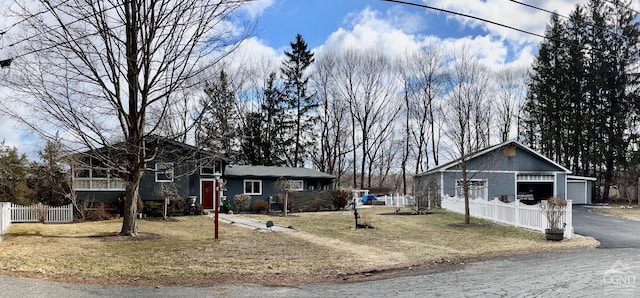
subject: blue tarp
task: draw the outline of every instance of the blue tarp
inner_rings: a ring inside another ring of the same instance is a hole
[[[367,195],[364,195],[362,198],[362,202],[365,203],[370,200],[372,201],[377,200],[376,196],[371,194]]]

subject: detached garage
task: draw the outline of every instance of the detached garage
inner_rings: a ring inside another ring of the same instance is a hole
[[[575,176],[569,175],[567,178],[567,199],[572,200],[574,205],[577,204],[591,204],[593,197],[594,193],[594,189],[596,178],[591,177]]]
[[[573,200],[572,204],[591,204],[595,178],[576,176],[571,176],[571,171],[530,148],[516,141],[506,141],[506,142],[469,154],[466,160],[467,177],[469,184],[469,194],[472,199],[492,200],[498,198],[503,201],[513,201],[517,199],[526,204],[533,204],[553,196]],[[462,160],[458,159],[436,167],[415,177],[414,183],[416,193],[423,193],[431,185],[437,185],[441,197],[456,197],[461,198],[463,194],[463,185],[461,165]]]

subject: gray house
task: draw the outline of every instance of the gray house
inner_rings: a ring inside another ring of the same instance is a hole
[[[306,168],[281,167],[275,166],[255,166],[229,165],[225,167],[224,178],[226,181],[226,196],[232,204],[235,204],[234,195],[244,194],[250,196],[253,201],[260,199],[269,202],[269,197],[273,197],[282,193],[277,184],[280,181],[286,180],[289,186],[289,191],[293,192],[310,191],[324,191],[333,190],[336,177],[332,175],[312,169]]]
[[[507,141],[473,153],[467,158],[467,178],[470,184],[470,198],[487,200],[498,198],[504,201],[512,201],[517,198],[525,202],[536,202],[554,196],[573,200],[574,204],[590,204],[593,191],[594,178],[571,176],[571,171],[517,141]],[[424,187],[428,185],[437,185],[439,194],[444,197],[463,197],[461,168],[459,159],[438,166],[425,172],[415,176],[415,183],[417,188]]]

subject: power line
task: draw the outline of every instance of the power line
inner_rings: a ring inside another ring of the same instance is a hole
[[[513,0],[508,1],[521,5],[550,14],[556,16],[563,18],[572,22],[593,27],[616,35],[623,38],[630,42],[631,38],[623,35],[618,32],[612,30],[608,28],[600,26],[592,22],[586,21],[582,21],[574,20],[570,17],[560,14],[554,11],[552,11],[530,4],[519,1]]]
[[[6,33],[13,28],[22,23],[27,21],[28,20],[36,17],[45,13],[49,12],[48,10],[44,10],[38,12],[34,14],[32,14],[25,18],[18,21],[17,22],[10,25],[4,29],[0,30],[0,36],[1,36]],[[61,3],[57,4],[58,5],[63,5],[72,0],[66,0]]]
[[[512,30],[549,40],[561,43],[567,45],[579,48],[582,47],[581,45],[572,43],[565,40],[547,36],[522,29],[493,21],[483,18],[467,14],[444,9],[422,4],[398,0],[382,0],[382,1],[419,7],[433,10],[455,15],[476,20]],[[630,59],[619,57],[617,55],[606,53],[606,52],[591,48],[589,48],[590,51],[601,54],[605,56],[624,60],[628,60]]]
[[[500,23],[486,19],[467,14],[453,11],[422,4],[397,0],[382,0],[382,1],[413,6],[434,10],[446,13],[460,16],[468,18],[477,20],[483,22],[506,28],[523,33],[543,38],[547,38],[543,35],[539,34],[518,28]]]
[[[82,21],[86,21],[90,18],[97,16],[106,12],[120,7],[119,5],[116,5],[94,12],[81,18],[76,19],[68,23],[62,24],[45,29],[49,32],[60,29],[64,27],[69,26]],[[2,38],[2,33],[6,33],[10,29],[16,26],[17,24],[22,23],[40,14],[51,12],[51,10],[44,10],[23,19],[8,27],[0,33],[0,38]],[[0,50],[10,48],[20,43],[27,41],[40,35],[41,34],[33,34],[33,35],[26,37],[7,45],[0,46]],[[230,1],[220,0],[218,5],[227,4],[239,4],[258,1],[259,0],[228,0]],[[84,35],[65,42],[68,43],[97,34],[98,33]],[[14,59],[38,52],[39,50],[33,50],[31,51],[12,58]],[[55,48],[55,45],[40,49],[45,50]],[[57,5],[65,4],[72,0],[67,0]],[[121,25],[111,29],[115,29],[125,26]]]

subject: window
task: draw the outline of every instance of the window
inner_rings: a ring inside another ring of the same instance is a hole
[[[209,164],[205,164],[200,167],[200,175],[212,175],[217,172],[220,173],[222,173],[222,171],[219,160],[218,162],[217,160],[213,165]]]
[[[155,166],[155,178],[156,182],[173,182],[174,174],[173,164],[171,163],[156,163]]]
[[[94,159],[85,158],[82,162],[81,166],[73,169],[74,176],[73,181],[73,186],[75,190],[84,191],[90,190],[109,191],[120,191],[124,190],[124,182],[120,177],[118,171],[115,169],[106,167],[103,163]]]
[[[244,191],[246,195],[262,195],[262,181],[260,180],[244,180]]]
[[[303,191],[304,189],[304,185],[303,180],[289,180],[289,190],[292,191]]]
[[[480,198],[485,200],[488,199],[488,195],[487,180],[470,179],[472,180],[468,180],[469,192],[469,198],[472,199]],[[460,179],[456,181],[456,197],[463,198],[464,196],[463,181],[464,180]]]

